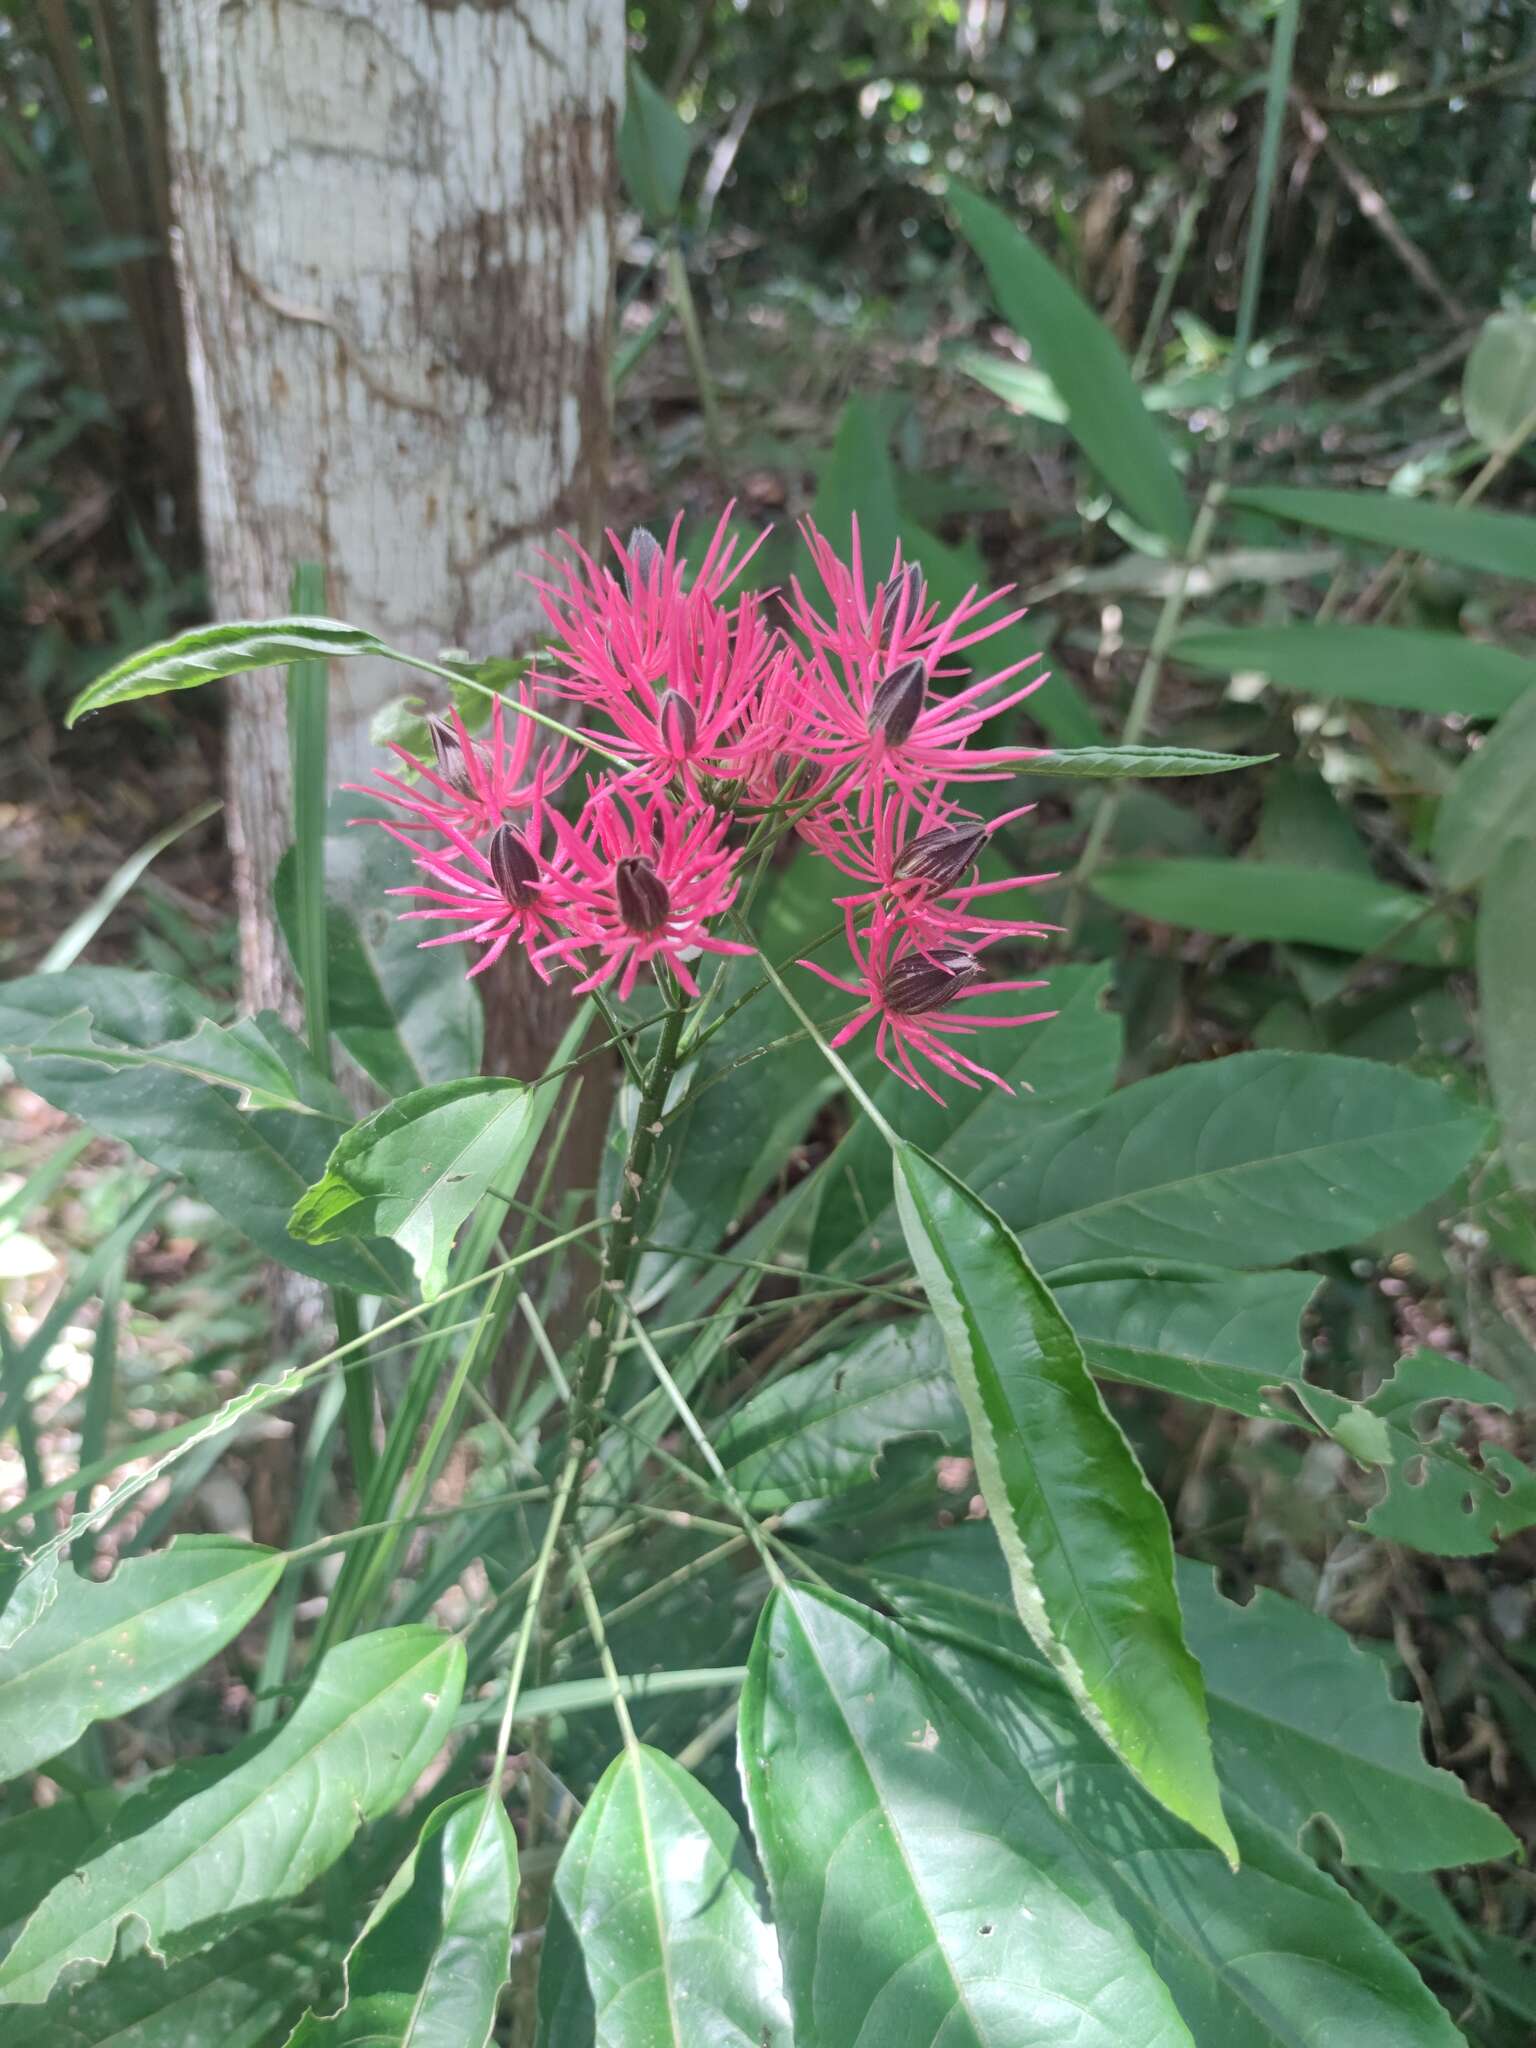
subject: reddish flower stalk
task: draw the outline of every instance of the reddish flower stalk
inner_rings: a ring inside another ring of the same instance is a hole
[[[897,915],[877,908],[865,932],[857,932],[852,907],[845,908],[845,929],[859,978],[852,982],[804,958],[798,963],[832,985],[858,998],[863,1007],[832,1037],[831,1046],[839,1048],[875,1021],[877,1058],[902,1080],[942,1103],[938,1090],[918,1071],[915,1061],[919,1057],[968,1088],[978,1088],[980,1076],[1011,1094],[1016,1092],[1002,1076],[959,1051],[950,1041],[985,1028],[1006,1028],[1047,1020],[1054,1012],[1006,1017],[955,1014],[956,1006],[974,998],[1043,987],[1043,981],[986,981],[979,955],[982,948],[945,944],[923,951]]]

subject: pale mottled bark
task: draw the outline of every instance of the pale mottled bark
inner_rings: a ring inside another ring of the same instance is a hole
[[[448,646],[501,655],[526,645],[538,615],[522,576],[559,526],[592,527],[607,457],[611,167],[624,49],[622,0],[351,0],[161,0],[162,43],[210,581],[217,615],[258,617],[284,611],[294,561],[326,563],[332,613],[428,655]],[[271,874],[287,839],[287,774],[280,679],[267,674],[237,685],[230,729],[230,789],[248,997],[266,1003],[281,996],[285,968],[267,908]],[[333,685],[333,778],[339,782],[369,767],[368,723],[378,704],[412,684],[383,664],[339,664]],[[547,1022],[518,994],[505,999],[534,1045]]]

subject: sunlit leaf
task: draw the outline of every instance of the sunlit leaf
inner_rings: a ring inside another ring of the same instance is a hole
[[[893,1154],[897,1202],[910,1254],[941,1329],[967,1416],[978,1482],[1004,1550],[1020,1616],[1096,1728],[1154,1795],[1224,1850],[1235,1855],[1215,1784],[1200,1673],[1183,1640],[1172,1574],[1173,1550],[1166,1515],[1089,1375],[1083,1353],[1061,1311],[1007,1227],[974,1194],[924,1155],[903,1144]]]
[[[274,1589],[284,1564],[280,1553],[220,1536],[179,1535],[164,1551],[121,1561],[109,1580],[100,1583],[65,1573],[59,1579],[59,1597],[10,1650],[0,1651],[0,1778],[11,1778],[63,1751],[94,1721],[133,1711],[193,1672],[244,1627]]]
[[[240,1762],[139,1832],[114,1843],[44,1897],[0,1965],[0,2003],[41,2003],[67,1967],[108,1963],[121,1931],[134,1926],[153,1950],[173,1960],[179,1950],[196,1946],[197,1926],[260,1904],[297,1896],[337,1859],[362,1823],[384,1813],[405,1795],[444,1739],[463,1687],[464,1651],[460,1641],[425,1627],[404,1627],[355,1638],[327,1654],[291,1717],[270,1740],[256,1739]]]
[[[949,1686],[904,1630],[833,1595],[792,1587],[774,1595],[759,1627],[741,1711],[741,1763],[753,1828],[768,1880],[799,2043],[877,2043],[886,2048],[1054,2048],[1190,2048],[1191,2039],[1150,1962],[1121,1924],[1103,1879],[1089,1880],[1063,1826],[962,1692]]]
[[[72,726],[80,717],[108,706],[170,691],[184,690],[250,670],[285,665],[290,662],[350,655],[385,655],[389,650],[371,633],[340,622],[320,618],[303,617],[260,622],[240,621],[197,628],[134,654],[104,673],[74,700],[65,722]]]
[[[759,1911],[736,1824],[707,1791],[669,1756],[637,1743],[614,1760],[591,1796],[557,1867],[539,1980],[540,2048],[721,2048],[728,2042],[756,2048],[791,2048],[777,1942]]]

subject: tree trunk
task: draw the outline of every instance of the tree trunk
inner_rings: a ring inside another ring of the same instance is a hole
[[[331,613],[417,652],[516,653],[534,637],[541,615],[522,576],[559,527],[593,530],[607,461],[611,170],[625,46],[622,0],[382,0],[363,10],[335,0],[161,0],[163,58],[209,576],[218,615],[260,617],[284,612],[296,560],[325,564]],[[290,834],[281,678],[263,673],[235,686],[229,733],[231,818],[248,1000],[271,1004],[285,995],[286,960],[270,914],[270,879]],[[410,681],[383,663],[338,663],[332,688],[332,782],[353,779],[371,767],[370,716]],[[552,1021],[523,993],[495,1007],[518,1022],[496,1051],[513,1070],[534,1063]]]

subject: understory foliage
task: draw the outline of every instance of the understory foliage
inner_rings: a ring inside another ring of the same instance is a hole
[[[285,666],[295,829],[274,902],[301,995],[301,1021],[239,1015],[177,974],[79,961],[112,905],[0,991],[0,1051],[22,1088],[144,1164],[129,1198],[31,1329],[0,1324],[0,1430],[14,1438],[25,1491],[0,1509],[0,2039],[19,2048],[539,2043],[541,2048],[1318,2048],[1516,2048],[1536,2020],[1524,1874],[1536,1672],[1517,1564],[1536,1512],[1521,1411],[1535,1387],[1536,999],[1533,662],[1519,623],[1536,570],[1536,519],[1478,502],[1521,479],[1536,418],[1536,323],[1513,305],[1479,326],[1454,439],[1386,487],[1339,487],[1312,437],[1285,483],[1261,459],[1302,361],[1255,345],[1267,224],[1295,82],[1296,0],[1263,24],[1266,95],[1234,340],[1151,378],[1008,207],[955,179],[940,197],[991,339],[949,365],[1019,457],[1070,467],[1080,559],[1031,603],[1008,585],[878,401],[850,400],[799,530],[740,498],[713,522],[667,518],[550,554],[537,649],[424,659],[327,615],[319,572],[301,564],[289,618],[201,626],[118,661],[76,698],[69,721]],[[311,1328],[255,1366],[233,1341],[157,1412],[115,1353],[129,1247],[180,1205],[303,1282]],[[663,92],[637,73],[622,155],[633,204],[681,274],[693,138]],[[374,777],[330,790],[325,695],[336,663],[386,658],[431,680],[383,720]],[[536,1080],[482,1072],[482,1009],[534,978],[564,1002],[564,1035]],[[296,1447],[265,1542],[193,1511],[225,1466],[257,1471],[278,1426]],[[70,1452],[58,1453],[57,1346],[88,1301],[101,1310]],[[1458,1639],[1454,1729],[1415,1647],[1424,1611]],[[1117,732],[1083,684],[1113,638],[1136,657]],[[47,1161],[0,1205],[2,1247],[66,1169]],[[590,1187],[567,1171],[595,1099],[607,1126]],[[1390,1630],[1361,1625],[1382,1582],[1405,1592]],[[1465,1590],[1511,1558],[1497,1605]]]

